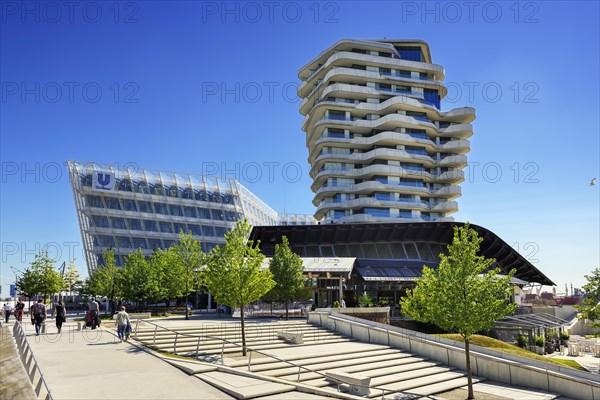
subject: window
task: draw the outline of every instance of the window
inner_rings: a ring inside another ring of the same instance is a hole
[[[148,220],[144,220],[144,228],[146,231],[157,232],[158,230],[157,226],[156,221]]]
[[[173,240],[171,240],[163,239],[163,241],[165,248],[168,248],[173,246],[177,244],[177,242]]]
[[[100,245],[100,246],[105,247],[109,247],[113,248],[115,247],[115,243],[113,237],[111,236],[102,235],[98,235],[97,238]]]
[[[146,181],[134,181],[133,186],[135,192],[138,193],[149,194],[150,192],[148,185]]]
[[[142,228],[141,221],[138,219],[127,219],[127,222],[130,230],[143,230]]]
[[[213,219],[218,220],[225,220],[225,216],[223,210],[217,210],[213,209],[212,212]]]
[[[145,238],[133,237],[132,240],[133,248],[137,249],[138,248],[143,249],[147,249],[148,247],[147,243]]]
[[[129,238],[130,237],[121,236],[117,236],[116,239],[117,243],[117,247],[122,248],[131,248],[131,242]]]
[[[220,237],[224,237],[225,235],[228,231],[226,228],[222,227],[215,227],[215,236]]]
[[[110,197],[106,199],[107,201],[107,208],[111,209],[120,210],[121,210],[121,207],[118,199],[116,198]]]
[[[173,228],[170,222],[162,221],[160,221],[159,224],[160,232],[169,233],[173,233]]]
[[[174,233],[180,234],[178,233],[183,232],[185,233],[189,232],[185,224],[179,223],[173,223],[174,231]]]
[[[154,203],[154,208],[156,213],[165,215],[169,215],[168,208],[167,210],[167,205],[163,203]]]
[[[194,199],[194,193],[192,188],[190,187],[188,187],[184,189],[182,194],[182,198],[187,199]]]
[[[100,196],[88,195],[86,198],[88,207],[104,208],[103,201],[102,203],[102,199]]]
[[[184,215],[184,216],[194,218],[196,218],[196,212],[195,208],[191,207],[183,207]]]
[[[189,231],[193,234],[192,235],[198,236],[202,236],[202,231],[200,226],[198,225],[192,224],[188,224]]]
[[[215,236],[213,227],[212,226],[202,225],[202,228],[203,236]]]
[[[152,213],[153,213],[153,208],[151,203],[146,201],[138,201],[138,206],[139,212]]]
[[[198,208],[198,218],[205,219],[212,219],[211,217],[210,210],[203,208]]]
[[[237,221],[237,213],[230,211],[225,211],[225,217],[227,221]]]
[[[137,211],[137,209],[136,204],[134,200],[126,199],[122,199],[123,210],[128,211]]]
[[[123,191],[132,192],[132,183],[130,179],[128,178],[126,178],[122,180],[118,180],[117,178],[117,187],[119,191]]]
[[[176,216],[183,216],[182,208],[179,206],[175,205],[171,205],[169,206],[171,215]]]
[[[127,229],[126,225],[125,224],[125,220],[122,218],[118,218],[112,217],[110,218],[111,224],[113,229]]]
[[[404,243],[404,247],[406,251],[407,257],[409,259],[419,259],[417,251],[414,243]]]
[[[99,228],[110,228],[109,224],[108,217],[104,216],[94,215],[92,217],[92,222],[94,227]]]
[[[148,241],[149,248],[153,250],[163,248],[162,243],[160,239],[157,239],[149,238]]]

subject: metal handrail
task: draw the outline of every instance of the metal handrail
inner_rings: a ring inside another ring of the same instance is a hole
[[[45,400],[54,400],[50,389],[44,377],[44,375],[32,351],[20,321],[16,321],[13,327],[13,333],[22,363],[25,368],[30,381],[33,386],[34,382],[34,379],[36,367],[41,379],[34,387],[35,392],[38,397],[40,396],[42,382],[45,387],[47,392]],[[31,357],[29,363],[26,363],[27,350],[29,352]],[[34,367],[31,372],[27,371],[28,368],[32,361]]]
[[[254,352],[275,360],[298,368],[297,382],[300,382],[301,369],[302,371],[315,373],[328,380],[336,381],[338,393],[340,390],[340,384],[342,384],[382,391],[381,398],[383,400],[386,393],[404,393],[401,391],[388,389],[380,387],[366,385],[354,384],[327,375],[318,371],[299,365],[295,364],[290,361],[281,359],[275,356],[246,346],[247,351],[249,352],[247,371],[251,371],[251,365],[252,353]],[[176,334],[176,338],[173,349],[173,353],[176,353],[176,346],[177,338],[180,334],[183,337],[198,338],[198,341],[196,353],[196,359],[199,360],[199,343],[201,338],[220,340],[223,344],[221,354],[221,364],[224,365],[224,347],[226,343],[239,347],[243,347],[242,345],[219,337],[207,335],[192,335],[178,332],[172,329],[167,328],[144,319],[144,322],[155,326],[153,337],[153,344],[156,340],[157,327]],[[136,323],[135,334],[137,335],[140,319],[138,319]]]

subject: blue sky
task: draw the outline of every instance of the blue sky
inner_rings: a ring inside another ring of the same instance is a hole
[[[0,55],[1,199],[2,296],[7,296],[7,284],[14,280],[10,265],[22,269],[32,261],[36,250],[46,245],[61,262],[73,256],[82,274],[87,275],[77,219],[64,161],[74,159],[197,173],[213,171],[237,178],[277,211],[312,213],[309,170],[296,93],[298,69],[340,38],[419,38],[429,42],[434,62],[445,66],[450,101],[442,102],[443,109],[465,106],[477,108],[468,169],[455,219],[485,226],[511,244],[563,289],[566,282],[580,287],[586,275],[599,265],[599,186],[589,187],[590,179],[599,176],[599,2],[475,2],[471,9],[463,2],[163,2],[159,1],[50,3],[1,1]]]

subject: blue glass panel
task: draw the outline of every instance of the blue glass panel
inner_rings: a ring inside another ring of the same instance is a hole
[[[185,188],[182,193],[181,196],[183,199],[194,199],[194,192],[192,188],[190,187],[186,188]]]
[[[202,231],[200,226],[198,225],[192,224],[188,224],[188,227],[192,235],[198,236],[202,236]]]
[[[159,224],[160,232],[169,233],[173,233],[173,228],[170,222],[162,221],[160,221]]]
[[[183,207],[184,213],[185,216],[187,217],[196,218],[196,209],[192,207]]]
[[[148,238],[148,245],[150,249],[154,250],[164,248],[160,239]]]
[[[126,179],[117,179],[116,182],[117,190],[122,191],[132,192],[133,189],[131,180],[128,178],[124,178]]]
[[[213,219],[218,220],[225,220],[224,210],[220,210],[212,209],[212,213]]]
[[[117,198],[110,197],[105,199],[106,201],[107,208],[111,209],[120,210],[121,210],[121,208],[118,197]]]
[[[117,246],[120,248],[131,248],[131,242],[129,238],[130,237],[121,236],[117,236],[116,238],[117,242]]]
[[[195,195],[195,199],[199,201],[208,201],[208,194],[204,189],[196,191]]]
[[[399,46],[395,48],[398,50],[398,51],[402,59],[414,61],[422,61],[422,56],[421,51],[419,47],[413,47]]]
[[[210,212],[210,210],[203,208],[198,208],[198,218],[205,219],[212,219]]]
[[[225,216],[227,221],[237,221],[237,213],[230,211],[225,211]]]
[[[127,219],[127,223],[129,227],[130,230],[143,230],[142,228],[141,221],[138,219]]]
[[[123,199],[121,200],[122,202],[123,210],[128,211],[137,211],[137,208],[134,200],[127,199]]]
[[[103,201],[102,203],[102,198],[99,196],[92,195],[88,195],[86,196],[87,206],[89,207],[104,208]]]
[[[150,192],[148,185],[146,181],[134,181],[133,184],[134,191],[138,193],[149,194]]]
[[[94,227],[101,228],[109,228],[109,222],[107,217],[105,216],[93,215],[92,218],[92,222]]]
[[[173,223],[174,231],[174,233],[180,234],[178,233],[183,232],[185,233],[189,232],[188,227],[187,229],[186,224],[178,223]]]
[[[169,206],[170,212],[170,214],[174,216],[183,216],[183,212],[181,207],[177,205],[171,205]]]
[[[212,226],[202,225],[202,228],[203,236],[215,236],[213,227]]]
[[[163,239],[163,241],[165,248],[168,248],[177,245],[177,241],[171,240]]]
[[[134,237],[133,236],[132,241],[133,248],[137,249],[138,248],[143,249],[147,249],[148,247],[147,243],[145,238]]]
[[[138,208],[140,212],[153,213],[153,208],[151,203],[146,201],[138,201],[137,204],[138,204]]]
[[[108,247],[114,248],[115,246],[114,238],[112,236],[102,235],[98,235],[98,243],[101,245],[99,246]]]
[[[144,220],[144,228],[146,231],[157,232],[158,230],[157,226],[156,221],[150,220]]]
[[[99,266],[104,264],[104,260],[102,254],[96,254],[97,264]]]
[[[228,231],[229,230],[223,227],[215,227],[215,236],[220,237],[224,237],[225,235]]]
[[[110,219],[112,228],[115,229],[127,229],[126,225],[125,224],[125,220],[122,218],[111,217]]]
[[[162,203],[154,203],[154,208],[156,213],[165,215],[169,215],[169,212],[166,204]]]
[[[90,174],[80,174],[81,184],[84,187],[91,187],[92,185],[92,175]]]

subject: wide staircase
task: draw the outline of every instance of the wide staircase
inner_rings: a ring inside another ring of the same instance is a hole
[[[280,321],[282,322],[246,323],[246,341],[252,357],[240,357],[240,323],[207,323],[194,327],[184,325],[161,329],[154,326],[139,327],[134,338],[153,348],[224,365],[242,371],[249,371],[259,376],[268,377],[324,389],[332,393],[340,391],[360,392],[366,397],[407,398],[417,398],[444,392],[465,386],[467,381],[465,372],[398,349],[380,345],[359,342],[334,332],[308,324],[304,321]],[[368,387],[354,388],[348,383],[356,379],[367,380]],[[293,338],[301,334],[303,343],[291,343],[282,332],[291,333]],[[474,376],[474,383],[484,380]],[[339,380],[340,372],[345,378]]]

